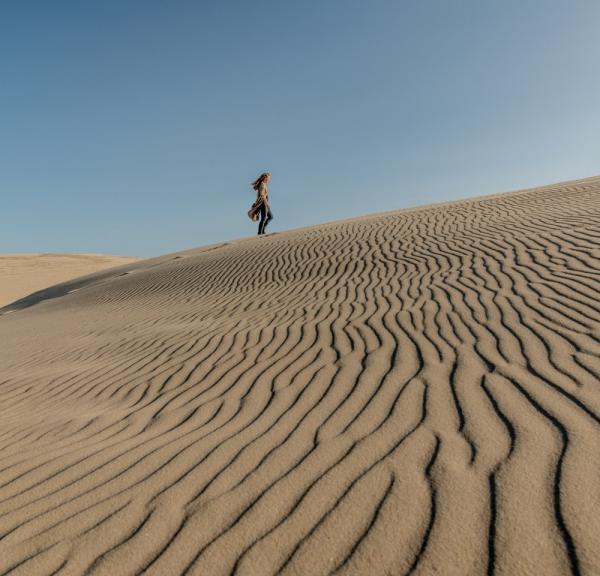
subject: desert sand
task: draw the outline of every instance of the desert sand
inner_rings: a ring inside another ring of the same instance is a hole
[[[20,298],[53,285],[102,270],[139,260],[136,258],[91,254],[14,254],[10,255],[0,255],[0,308]]]
[[[535,575],[600,575],[600,177],[533,189],[365,217],[270,235],[243,239],[125,265],[45,291],[0,311],[0,570],[1,574],[197,575]]]

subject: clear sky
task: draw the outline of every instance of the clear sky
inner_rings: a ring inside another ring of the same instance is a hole
[[[180,0],[13,0],[0,7],[0,252],[92,252],[150,256],[256,233],[245,213],[255,196],[249,184],[263,169],[271,172],[270,195],[275,218],[272,232],[357,215],[556,182],[600,174],[600,3],[596,0]]]

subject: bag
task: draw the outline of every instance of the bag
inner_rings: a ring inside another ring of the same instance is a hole
[[[254,222],[256,222],[259,218],[259,206],[255,206],[254,203],[251,208],[247,213],[249,218]]]

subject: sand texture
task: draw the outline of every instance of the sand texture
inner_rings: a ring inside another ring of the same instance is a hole
[[[17,575],[326,575],[600,575],[600,177],[529,190],[349,220],[257,238],[244,239],[135,263],[48,291],[4,309],[0,321],[0,571]]]
[[[27,295],[80,276],[88,275],[95,272],[135,261],[135,258],[90,254],[15,254],[13,255],[0,255],[0,307],[4,306]]]

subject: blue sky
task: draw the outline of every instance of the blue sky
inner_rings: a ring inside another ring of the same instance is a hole
[[[369,213],[600,174],[600,38],[600,3],[595,0],[455,0],[217,0],[213,1],[157,0],[47,1],[24,0],[1,3],[0,12],[0,193],[2,200],[0,252],[92,252],[150,256],[256,233],[245,213],[255,196],[248,183],[264,170],[271,171],[272,231]]]

